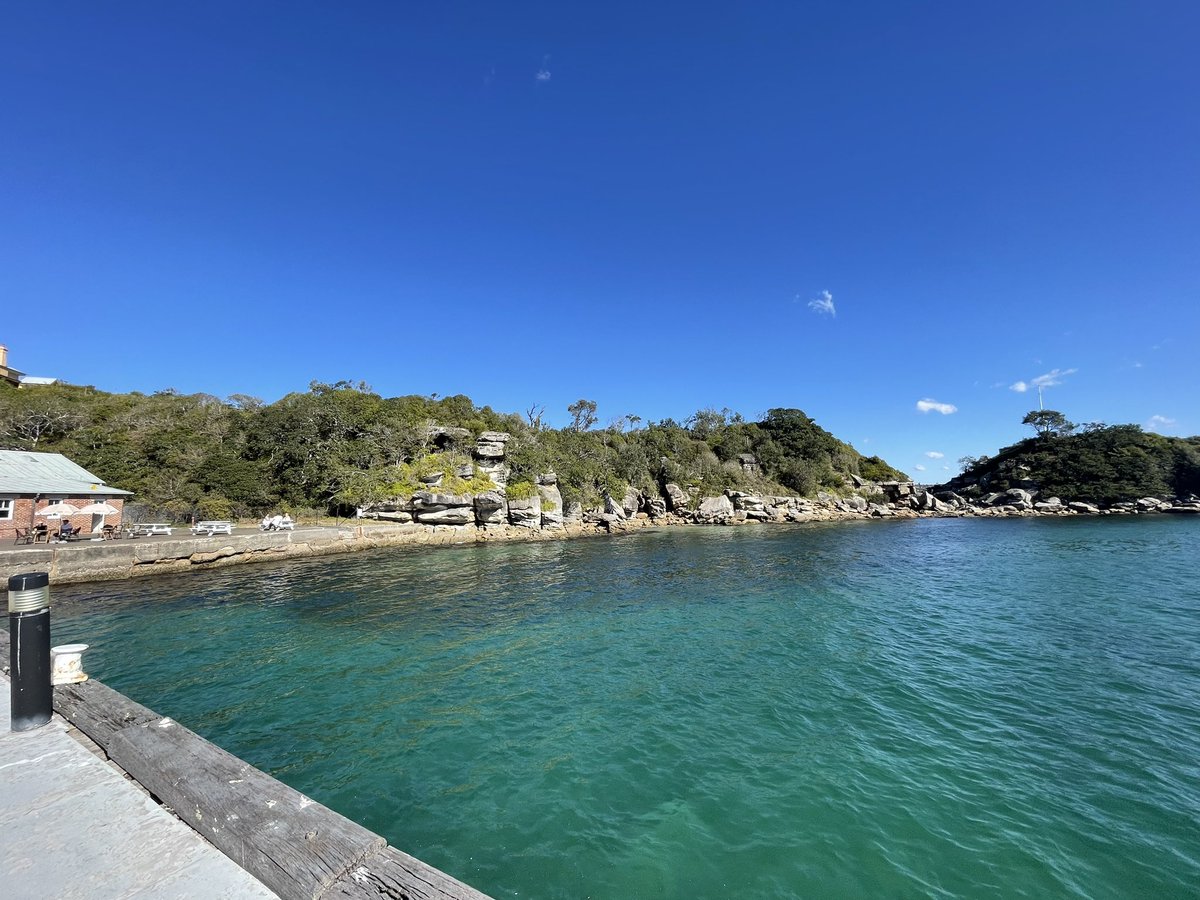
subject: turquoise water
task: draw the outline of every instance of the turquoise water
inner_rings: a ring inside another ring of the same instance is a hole
[[[383,835],[392,843],[498,897],[560,898],[991,897],[1198,897],[1200,872],[1200,521],[1166,518],[916,522],[673,531],[610,539],[367,554],[174,578],[55,589],[54,641],[88,641],[91,673]]]

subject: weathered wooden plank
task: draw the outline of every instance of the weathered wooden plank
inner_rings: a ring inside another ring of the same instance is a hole
[[[358,867],[367,857],[387,846],[384,839],[285,785],[168,718],[153,723],[126,728],[113,735],[107,750],[111,758],[186,822],[285,900],[317,900],[342,876]]]
[[[160,719],[159,715],[98,681],[90,680],[82,683],[54,686],[53,691],[54,710],[65,718],[107,752],[110,743],[114,735],[127,727],[145,724]]]
[[[448,875],[393,847],[389,847],[379,853],[374,854],[335,883],[324,896],[324,900],[422,900],[491,900],[487,896]]]

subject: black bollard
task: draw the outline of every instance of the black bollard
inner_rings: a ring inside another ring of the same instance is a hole
[[[30,730],[49,723],[52,713],[51,659],[49,573],[34,572],[10,576],[8,583],[10,653],[11,731],[17,732]]]

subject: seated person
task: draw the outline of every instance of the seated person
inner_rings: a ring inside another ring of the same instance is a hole
[[[269,515],[265,515],[260,523],[260,529],[264,531],[272,530],[273,526],[272,520]]]
[[[290,515],[285,514],[280,521],[280,527],[292,527],[294,523]]]
[[[283,515],[276,514],[271,520],[271,524],[272,530],[278,530],[282,524],[284,520]]]
[[[77,529],[72,526],[69,519],[63,519],[58,534],[58,539],[61,541],[66,541],[77,532]]]
[[[49,527],[44,523],[38,523],[34,528],[33,535],[35,543],[38,542],[48,541],[48,537]]]

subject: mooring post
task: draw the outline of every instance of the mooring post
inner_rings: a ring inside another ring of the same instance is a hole
[[[10,658],[11,729],[15,733],[43,726],[51,720],[53,700],[51,678],[49,575],[43,571],[10,576],[8,583]]]

